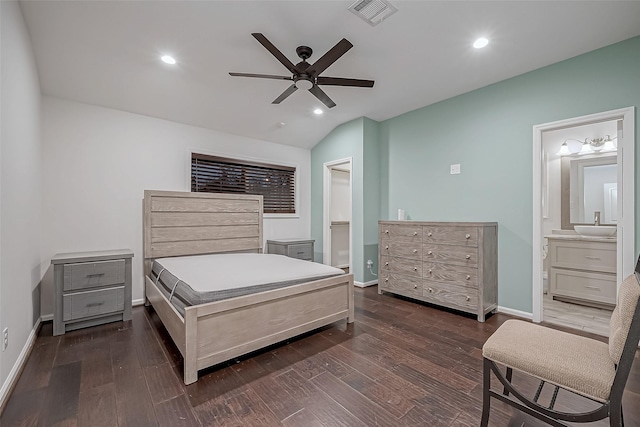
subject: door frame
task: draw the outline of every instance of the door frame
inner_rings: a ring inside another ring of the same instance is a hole
[[[635,159],[635,106],[572,118],[533,126],[533,265],[532,278],[533,300],[533,321],[540,323],[543,319],[543,281],[542,272],[543,268],[542,249],[543,240],[542,231],[543,208],[542,197],[542,172],[543,168],[542,141],[543,132],[607,121],[622,120],[622,130],[618,132],[618,183],[620,191],[619,210],[620,220],[617,225],[617,281],[618,289],[623,279],[634,271],[636,258],[634,253],[635,229],[635,218],[634,213],[635,199],[634,195]]]
[[[350,216],[349,237],[349,271],[353,273],[353,257],[352,255],[353,241],[353,157],[346,157],[348,158],[339,159],[323,163],[323,264],[331,265],[331,224],[330,220],[331,182],[331,169],[336,166],[345,165],[349,165],[350,174],[349,179],[349,194],[351,210]]]

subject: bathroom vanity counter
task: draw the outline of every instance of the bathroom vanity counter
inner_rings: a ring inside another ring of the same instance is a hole
[[[549,292],[555,300],[563,300],[601,307],[610,308],[614,306],[616,301],[617,241],[615,237],[611,238],[603,238],[566,234],[555,234],[547,236],[549,244]]]

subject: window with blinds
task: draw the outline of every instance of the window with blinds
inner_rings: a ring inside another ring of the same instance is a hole
[[[200,154],[192,153],[191,168],[191,192],[207,192],[263,195],[263,203],[264,213],[295,213],[295,167],[291,167],[259,163]]]

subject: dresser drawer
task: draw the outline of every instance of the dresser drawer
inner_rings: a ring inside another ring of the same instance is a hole
[[[418,245],[422,240],[422,227],[415,225],[384,224],[379,225],[379,235],[381,240],[383,241],[391,239],[400,241],[417,242]]]
[[[465,311],[476,310],[478,306],[478,294],[477,289],[473,289],[451,283],[446,284],[425,280],[423,295],[426,301],[456,309]]]
[[[425,262],[423,264],[423,277],[427,280],[455,284],[466,287],[477,288],[478,284],[478,273],[476,268],[470,267],[466,267],[454,266],[446,264]]]
[[[385,272],[398,273],[414,277],[422,277],[422,262],[419,260],[414,260],[383,256],[382,255],[380,265],[380,270]]]
[[[562,241],[559,239],[550,239],[550,265],[553,267],[559,267],[602,272],[616,273],[617,269],[616,242],[584,242]]]
[[[390,241],[381,243],[380,248],[381,254],[390,256],[420,260],[422,259],[422,247],[421,242],[417,241],[413,242],[399,242],[390,240]]]
[[[294,258],[305,260],[313,260],[313,253],[312,244],[304,244],[292,244],[288,246],[288,256]]]
[[[446,245],[430,244],[424,244],[422,250],[424,261],[429,261],[447,263],[452,265],[463,266],[476,267],[478,263],[478,252],[476,247],[467,247]]]
[[[125,279],[125,259],[115,260],[95,262],[68,264],[64,264],[64,274],[63,287],[64,291],[75,290],[119,284],[123,284]]]
[[[387,291],[413,297],[421,297],[423,294],[423,280],[420,278],[401,275],[386,271],[381,273],[379,283],[379,288]]]
[[[433,243],[468,246],[477,247],[478,243],[478,228],[471,226],[459,226],[454,227],[450,226],[429,226],[427,225],[423,227],[423,241],[426,243]]]
[[[564,296],[616,305],[616,293],[617,289],[616,276],[611,274],[550,268],[550,276],[549,274],[550,286],[549,288],[552,295]]]
[[[63,295],[63,320],[67,321],[121,311],[124,309],[124,296],[125,286],[117,286],[117,287],[72,293]]]

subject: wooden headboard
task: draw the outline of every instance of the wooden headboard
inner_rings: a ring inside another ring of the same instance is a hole
[[[144,197],[144,219],[143,217],[145,273],[148,273],[150,261],[154,258],[227,252],[262,252],[263,234],[263,197],[258,195],[236,195],[232,194],[177,192],[145,190]]]

